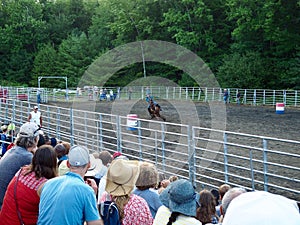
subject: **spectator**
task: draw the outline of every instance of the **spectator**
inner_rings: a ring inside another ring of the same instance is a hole
[[[213,196],[214,196],[215,204],[216,206],[219,205],[220,195],[218,190],[214,188],[213,187],[210,191]]]
[[[222,222],[225,216],[227,210],[231,201],[238,196],[244,193],[246,193],[246,190],[243,188],[235,187],[230,189],[225,193],[225,194],[222,200],[222,204],[220,209],[221,213],[221,218],[220,216],[219,222]]]
[[[98,173],[97,175],[96,173],[96,177],[100,179],[105,175],[106,175],[108,168],[113,159],[112,154],[107,151],[101,151],[99,154],[98,158],[101,160],[103,166],[101,168]]]
[[[58,144],[54,147],[54,151],[55,150],[58,162],[58,172],[59,176],[61,176],[65,174],[69,171],[69,168],[67,166],[67,159],[68,161],[67,151],[64,145],[62,144]]]
[[[157,193],[161,193],[164,188],[162,186],[162,181],[166,179],[165,174],[161,172],[159,172],[158,175],[159,179],[158,177],[158,183],[155,189],[156,189]]]
[[[240,98],[241,96],[239,91],[237,91],[236,98],[236,102],[239,106],[240,104]]]
[[[27,122],[21,126],[20,130],[15,141],[15,146],[7,152],[4,156],[0,161],[0,169],[1,173],[0,180],[0,208],[1,208],[6,189],[9,183],[15,174],[22,166],[30,164],[34,153],[36,149],[39,138],[39,131],[38,133],[39,128],[36,123]]]
[[[218,190],[219,191],[220,199],[221,200],[222,200],[225,194],[231,187],[231,186],[227,184],[224,184],[220,186]]]
[[[218,217],[216,214],[216,205],[215,198],[211,192],[205,189],[200,192],[200,206],[201,207],[197,208],[197,219],[200,220],[203,225],[206,224],[218,224]]]
[[[112,199],[116,204],[119,210],[120,215],[120,219],[123,225],[152,225],[153,219],[150,210],[146,201],[142,198],[136,195],[131,193],[138,178],[139,174],[139,161],[134,161],[119,159],[113,161],[108,169],[107,176],[106,189],[105,187],[106,192],[110,194]]]
[[[45,145],[46,142],[45,141],[44,135],[40,133],[39,134],[39,140],[37,146],[38,147],[43,146],[41,145]]]
[[[1,126],[1,132],[2,130],[1,137],[1,152],[0,152],[2,156],[6,153],[8,144],[6,143],[7,139],[7,124],[6,126],[5,124]]]
[[[193,186],[188,180],[180,179],[174,182],[173,182],[161,193],[160,198],[163,205],[158,209],[153,225],[189,224],[190,225],[201,225],[201,222],[195,218],[196,216],[196,211],[198,203],[198,199]]]
[[[66,151],[66,155],[70,154],[69,153],[69,149],[70,151],[71,146],[69,142],[62,141],[61,144],[65,147]]]
[[[37,98],[37,104],[40,104],[41,102],[41,90],[39,87],[36,92]]]
[[[111,155],[108,151],[106,154],[106,151],[102,151],[99,155],[100,160],[101,158],[102,164],[104,161],[103,167],[104,167],[106,167],[108,171],[108,168],[110,164],[111,163],[108,163],[110,161],[109,156],[111,156],[111,160],[117,160],[121,159],[126,160],[130,160],[125,156],[123,156],[121,152],[115,152],[112,157]],[[107,171],[106,171],[105,175],[101,178],[99,183],[98,190],[98,205],[102,200],[105,201],[106,193],[105,189],[107,178]],[[105,169],[106,168],[101,168],[101,170]],[[107,161],[107,165],[105,166],[105,164]],[[105,198],[102,198],[103,197]]]
[[[227,89],[224,89],[223,98],[225,104],[229,103],[228,102],[229,96],[229,94]]]
[[[28,117],[28,122],[31,122],[35,123],[40,127],[42,127],[42,117],[41,112],[38,111],[38,106],[34,106],[33,111],[31,111]]]
[[[221,217],[221,203],[223,198],[225,194],[231,187],[231,186],[227,184],[222,184],[224,185],[219,186],[218,193],[219,191],[219,199],[217,203],[216,210],[216,214],[217,212],[218,217]]]
[[[281,225],[285,224],[292,225],[300,225],[300,218],[299,209],[296,202],[285,197],[277,195],[263,191],[257,191],[255,192],[251,192],[245,193],[235,198],[230,204],[225,215],[223,225],[237,225],[241,224],[246,225],[252,225],[256,224],[263,225]]]
[[[90,158],[88,150],[84,147],[80,146],[73,146],[69,152],[67,164],[70,170],[66,175],[54,178],[45,183],[41,190],[39,210],[38,224],[48,225],[59,224],[70,225],[83,224],[85,220],[87,225],[94,225],[103,224],[98,212],[95,194],[97,190],[96,182],[92,179],[88,179],[85,183],[84,176],[86,172],[90,167]]]
[[[140,165],[140,171],[138,179],[136,183],[136,189],[132,192],[135,194],[145,199],[148,204],[150,210],[153,218],[155,218],[156,213],[158,209],[162,204],[159,198],[159,194],[153,189],[157,186],[158,180],[158,172],[155,166],[151,163],[146,162],[142,162]]]
[[[132,92],[133,92],[132,88],[129,88],[128,91],[128,99],[131,100],[132,96]]]
[[[16,225],[25,224],[36,224],[38,216],[38,209],[39,201],[38,190],[47,180],[57,176],[57,163],[56,156],[54,150],[51,146],[47,145],[43,145],[36,151],[33,157],[31,164],[22,168],[14,177],[10,182],[7,189],[4,199],[2,209],[0,212],[0,220],[2,224]]]

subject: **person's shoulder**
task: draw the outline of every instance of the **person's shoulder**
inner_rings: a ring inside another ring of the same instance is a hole
[[[134,202],[138,204],[147,204],[146,200],[143,198],[135,194],[131,194],[130,199],[131,202]]]

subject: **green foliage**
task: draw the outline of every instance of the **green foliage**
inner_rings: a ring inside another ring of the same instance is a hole
[[[225,56],[223,65],[219,67],[219,72],[218,70],[217,76],[220,80],[224,87],[229,87],[250,88],[263,88],[264,81],[266,81],[264,77],[265,73],[265,66],[264,61],[261,57],[259,53],[255,52],[247,52],[246,54],[234,53]]]
[[[280,1],[276,0],[175,0],[171,1],[159,0],[48,0],[0,0],[0,75],[3,84],[36,85],[38,76],[68,76],[69,87],[76,87],[90,65],[96,74],[102,73],[101,81],[106,82],[106,78],[111,77],[105,85],[114,86],[124,86],[135,80],[143,78],[145,69],[147,77],[159,77],[164,78],[182,86],[195,86],[195,82],[189,75],[174,67],[158,62],[145,62],[145,68],[141,62],[121,68],[117,67],[117,72],[111,76],[105,68],[93,68],[93,64],[108,51],[125,44],[143,40],[157,40],[168,41],[185,47],[195,53],[205,61],[216,75],[221,86],[244,88],[300,88],[299,76],[300,62],[299,56],[300,30],[300,5],[299,0]],[[43,80],[43,85],[47,87],[64,87],[64,82],[53,80]],[[107,58],[105,63],[109,68],[111,58]],[[95,74],[94,81],[101,83]],[[84,81],[92,86],[92,80]],[[134,54],[142,55],[142,51]]]

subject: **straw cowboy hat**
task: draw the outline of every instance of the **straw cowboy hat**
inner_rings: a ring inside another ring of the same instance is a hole
[[[114,196],[121,196],[126,195],[131,193],[134,187],[139,175],[139,162],[137,161],[130,160],[116,159],[118,160],[113,160],[109,168],[108,169],[107,176],[107,180],[105,190],[110,194]]]

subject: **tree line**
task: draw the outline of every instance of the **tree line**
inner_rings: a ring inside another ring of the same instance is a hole
[[[270,0],[261,1],[257,0],[54,0],[1,0],[0,11],[0,67],[1,85],[14,85],[37,86],[38,76],[67,76],[70,87],[76,87],[83,74],[92,63],[108,51],[124,44],[144,40],[159,40],[173,43],[184,47],[196,54],[209,66],[222,87],[289,89],[300,89],[300,0],[290,0],[286,1]],[[133,64],[120,69],[106,82],[106,86],[125,86],[133,80],[144,76],[146,67],[147,76],[159,76],[170,80],[182,86],[193,86],[198,85],[186,73],[179,69],[163,63],[155,62],[146,62]],[[49,87],[64,87],[64,82],[53,80],[45,80],[43,85]]]

